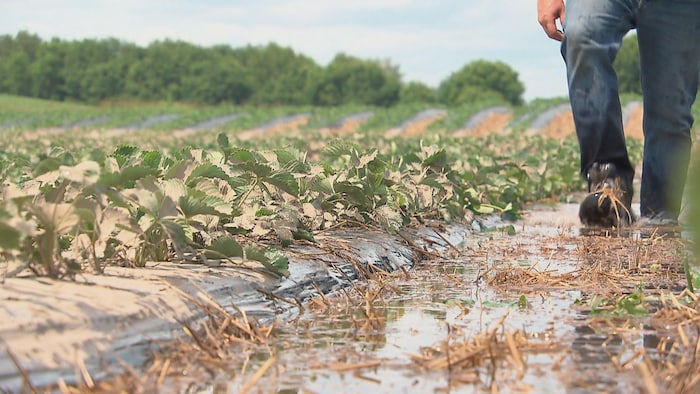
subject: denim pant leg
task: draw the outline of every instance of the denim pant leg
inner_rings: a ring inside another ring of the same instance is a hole
[[[682,193],[686,179],[691,147],[691,131],[693,120],[691,109],[697,93],[700,70],[700,0],[645,0],[639,11],[637,32],[640,50],[640,59],[644,97],[644,130],[645,140],[641,192],[641,216],[651,216],[662,214],[669,218],[676,219],[680,211]]]
[[[566,15],[564,27],[565,34],[561,49],[566,65],[570,100],[580,149],[581,161],[581,173],[585,177],[593,162],[610,162],[615,164],[619,170],[629,176],[633,176],[634,170],[629,160],[624,136],[621,107],[618,91],[617,77],[613,67],[613,61],[621,45],[623,36],[634,27],[634,17],[640,0],[568,0],[566,6]]]

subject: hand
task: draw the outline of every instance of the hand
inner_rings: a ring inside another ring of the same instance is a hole
[[[558,18],[563,26],[565,18],[565,6],[563,0],[538,0],[537,4],[538,12],[538,21],[546,33],[548,37],[558,41],[562,40],[564,36],[562,31],[557,28],[556,21]]]

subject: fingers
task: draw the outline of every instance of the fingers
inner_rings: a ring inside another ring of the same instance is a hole
[[[557,26],[554,20],[551,20],[541,24],[545,32],[549,38],[559,41],[562,41],[563,37],[563,32],[557,28]]]
[[[563,26],[565,18],[565,4],[563,0],[538,0],[537,8],[538,10],[538,20],[540,24],[549,38],[559,41],[562,41],[564,36],[562,31],[557,28],[556,20],[559,20]]]

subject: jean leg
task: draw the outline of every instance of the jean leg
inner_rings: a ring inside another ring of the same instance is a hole
[[[638,35],[644,99],[644,115],[643,126],[645,139],[640,202],[642,216],[651,216],[662,213],[674,219],[679,215],[683,189],[685,185],[691,148],[691,131],[693,120],[691,109],[697,94],[700,69],[700,0],[646,0],[640,10],[638,22]]]
[[[618,91],[617,76],[613,67],[613,62],[622,42],[623,37],[634,25],[639,0],[568,0],[567,4],[564,34],[561,50],[566,64],[570,100],[580,149],[581,161],[581,172],[584,177],[594,162],[612,162],[623,173],[632,176],[634,171],[628,157],[623,128],[621,107]]]

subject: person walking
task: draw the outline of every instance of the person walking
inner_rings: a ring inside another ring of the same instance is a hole
[[[538,20],[548,37],[561,42],[561,52],[566,66],[569,94],[580,151],[581,174],[588,182],[589,195],[581,202],[579,217],[584,225],[618,227],[631,224],[636,218],[631,209],[634,169],[626,148],[617,78],[613,63],[625,35],[635,28],[639,46],[644,116],[643,122],[644,144],[640,198],[640,215],[652,223],[676,223],[680,213],[682,194],[686,181],[692,143],[691,130],[694,120],[690,110],[696,98],[700,73],[700,0],[567,0],[537,0]]]

